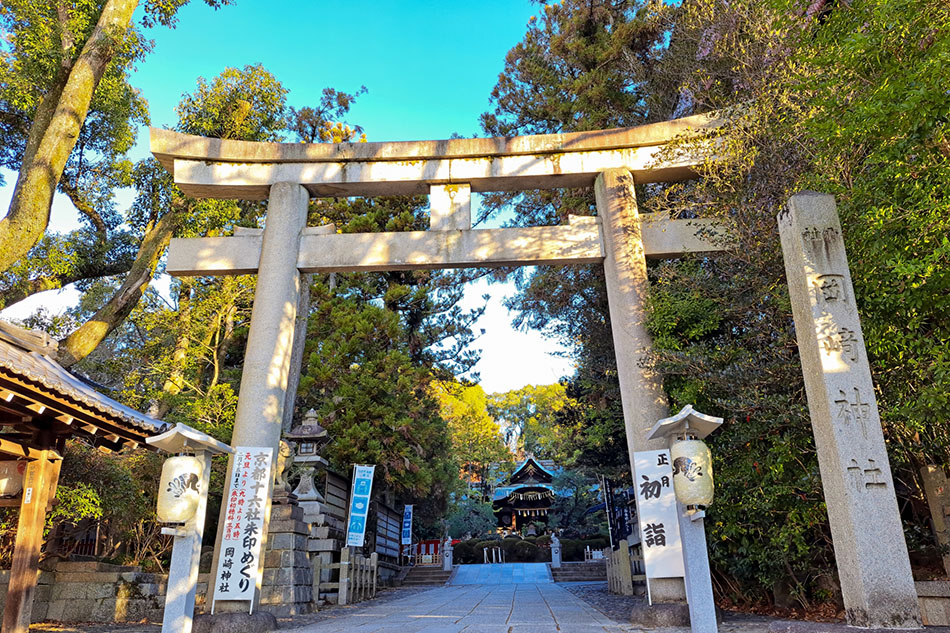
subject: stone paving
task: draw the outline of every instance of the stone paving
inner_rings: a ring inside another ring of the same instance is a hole
[[[457,585],[442,587],[377,606],[370,604],[365,608],[293,630],[303,633],[461,633],[619,633],[638,630],[628,625],[620,625],[558,585],[549,582],[540,584]]]

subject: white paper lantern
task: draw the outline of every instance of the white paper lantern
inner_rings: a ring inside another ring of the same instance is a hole
[[[708,506],[712,503],[714,495],[714,486],[711,454],[705,443],[699,440],[677,440],[671,446],[671,457],[673,464],[673,480],[675,495],[680,502],[688,506]]]
[[[163,466],[158,497],[157,514],[160,521],[170,523],[183,523],[190,519],[195,514],[201,493],[199,489],[202,478],[203,468],[202,460],[194,456],[175,456],[166,460]]]
[[[27,462],[22,460],[12,461],[0,461],[0,496],[14,496],[20,493],[23,487],[23,480]]]

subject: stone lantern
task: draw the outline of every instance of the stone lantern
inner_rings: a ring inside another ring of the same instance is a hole
[[[326,466],[327,462],[319,453],[330,440],[327,430],[320,425],[315,411],[310,409],[298,425],[294,427],[285,435],[285,439],[293,443],[295,448],[293,462],[302,466],[300,480],[296,488],[293,492],[304,511],[305,517],[319,515],[325,500],[314,484],[313,478],[317,470]]]

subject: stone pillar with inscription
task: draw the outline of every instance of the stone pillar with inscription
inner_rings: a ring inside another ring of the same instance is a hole
[[[944,553],[942,557],[945,573],[950,575],[950,482],[943,467],[932,464],[923,466],[920,471],[924,486],[924,490],[931,514],[934,535],[938,544]]]
[[[919,609],[878,410],[834,197],[807,191],[791,197],[785,210],[777,217],[805,386],[847,619],[850,625],[869,627],[908,628],[920,626]]]

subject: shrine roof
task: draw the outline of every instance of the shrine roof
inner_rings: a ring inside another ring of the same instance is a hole
[[[538,460],[533,455],[529,455],[526,459],[518,464],[508,481],[512,484],[518,484],[529,483],[535,481],[542,483],[548,483],[552,481],[555,475],[556,466],[552,460]]]
[[[68,371],[50,356],[56,349],[55,343],[44,334],[30,331],[0,322],[0,425],[12,426],[22,432],[9,437],[22,435],[16,440],[29,445],[28,433],[42,428],[59,437],[75,435],[91,437],[96,444],[111,450],[117,450],[125,444],[139,445],[148,437],[165,431],[171,426],[120,403],[99,392],[89,384]]]

